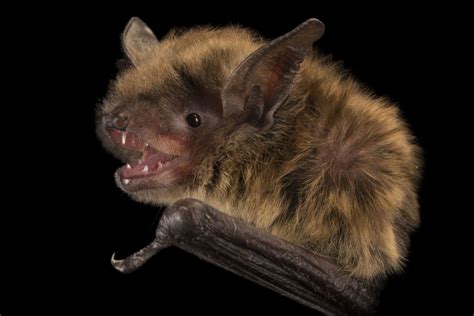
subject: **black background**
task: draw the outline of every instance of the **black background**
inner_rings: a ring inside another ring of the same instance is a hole
[[[463,245],[469,232],[461,229],[462,222],[469,222],[469,207],[453,202],[460,184],[450,178],[452,163],[446,160],[455,153],[462,155],[449,131],[458,124],[450,115],[458,105],[448,87],[456,80],[449,72],[458,32],[450,20],[455,17],[446,7],[372,6],[367,8],[342,6],[330,9],[317,4],[298,5],[294,3],[256,9],[254,4],[221,3],[213,7],[201,4],[192,6],[176,3],[173,7],[153,5],[100,9],[95,6],[43,7],[27,8],[36,17],[26,17],[25,10],[19,10],[18,19],[31,22],[21,37],[15,36],[11,43],[24,43],[26,50],[8,52],[15,54],[26,53],[28,59],[12,79],[20,84],[21,92],[16,92],[16,98],[28,104],[29,108],[17,107],[11,122],[26,122],[27,139],[14,130],[15,139],[26,139],[29,155],[21,155],[35,171],[34,182],[22,176],[7,195],[22,194],[14,198],[13,217],[13,233],[5,234],[5,255],[2,260],[2,283],[6,294],[0,301],[1,316],[27,309],[50,312],[82,311],[90,314],[100,310],[107,314],[134,309],[133,315],[189,312],[218,314],[258,312],[262,313],[309,314],[314,312],[290,300],[176,249],[168,249],[160,253],[141,269],[131,275],[121,275],[110,266],[110,257],[113,251],[124,257],[151,241],[160,213],[158,209],[133,202],[114,185],[113,173],[120,163],[103,150],[95,135],[94,111],[116,71],[115,62],[122,56],[119,37],[130,16],[140,16],[161,38],[170,28],[205,24],[218,25],[237,24],[257,30],[266,38],[273,38],[290,30],[309,17],[317,17],[326,24],[326,33],[317,44],[319,50],[332,56],[378,94],[387,96],[399,104],[405,117],[425,151],[426,166],[420,194],[422,225],[414,235],[407,267],[402,274],[390,278],[381,297],[379,314],[455,310],[468,306],[472,315],[472,290],[460,288],[462,284],[470,284],[472,279],[466,254],[473,251]]]

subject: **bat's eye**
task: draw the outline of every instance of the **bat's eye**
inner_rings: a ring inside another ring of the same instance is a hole
[[[196,128],[201,125],[202,121],[200,115],[196,113],[190,113],[186,118],[186,122],[187,120],[188,125],[194,128]]]

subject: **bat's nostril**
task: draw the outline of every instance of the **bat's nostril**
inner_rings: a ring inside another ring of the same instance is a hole
[[[125,117],[119,117],[114,120],[114,125],[117,127],[115,128],[124,129],[127,127],[128,123],[128,119]]]
[[[107,128],[112,128],[121,130],[125,130],[129,122],[127,117],[125,116],[115,116],[113,117],[108,118],[105,120],[105,124]]]

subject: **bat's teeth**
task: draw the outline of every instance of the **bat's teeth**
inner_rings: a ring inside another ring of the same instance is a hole
[[[121,140],[123,145],[125,145],[126,141],[126,132],[123,132],[122,135]]]
[[[149,166],[145,165],[142,171],[142,172],[146,172],[144,173],[148,172],[148,167]]]
[[[126,167],[127,169],[131,169],[131,165],[129,164],[127,164]]]
[[[128,179],[123,179],[123,181],[122,181],[124,185],[128,185],[130,182],[130,180]]]
[[[147,143],[146,142],[145,147],[148,147],[149,145],[149,143]]]
[[[158,163],[158,168],[161,168],[163,165],[160,160]]]

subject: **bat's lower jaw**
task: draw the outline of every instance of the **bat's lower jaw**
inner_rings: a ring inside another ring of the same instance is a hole
[[[118,169],[115,174],[115,178],[117,186],[126,193],[135,193],[150,190],[165,190],[173,187],[179,183],[186,175],[186,164],[184,159],[180,158],[175,158],[177,159],[170,160],[156,168],[152,167],[145,168],[139,167],[142,170],[138,173],[130,173],[130,167],[126,165]]]

